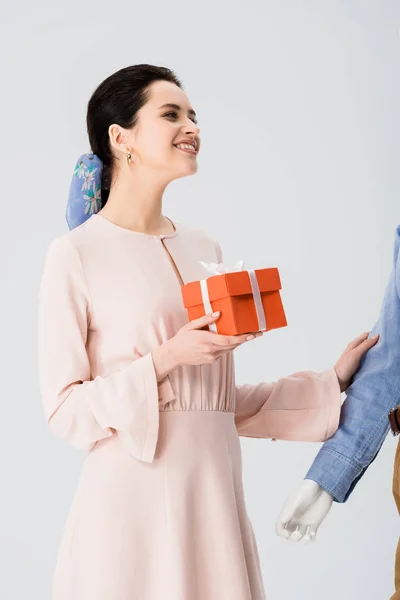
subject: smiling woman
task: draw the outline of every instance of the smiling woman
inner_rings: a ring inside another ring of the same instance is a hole
[[[166,68],[138,64],[119,71],[100,84],[89,101],[87,119],[89,139],[94,154],[80,160],[74,175],[82,190],[75,198],[82,217],[69,232],[53,240],[48,250],[39,293],[39,371],[45,418],[54,434],[88,453],[63,535],[54,577],[53,600],[265,600],[258,552],[243,495],[240,436],[322,441],[337,429],[340,406],[340,387],[334,367],[323,373],[302,373],[267,384],[236,386],[232,351],[247,340],[263,335],[224,336],[207,329],[219,316],[207,315],[189,323],[182,299],[181,284],[205,278],[203,262],[223,262],[219,242],[200,230],[175,223],[162,214],[163,191],[172,180],[196,173],[200,144],[199,129],[193,107],[176,76]],[[90,190],[97,203],[90,205]]]

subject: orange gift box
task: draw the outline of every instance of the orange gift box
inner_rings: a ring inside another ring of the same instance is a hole
[[[249,271],[245,270],[217,274],[200,281],[189,282],[181,287],[183,300],[190,321],[201,317],[210,312],[220,311],[221,315],[215,322],[216,328],[210,327],[215,332],[226,335],[234,335],[262,331],[266,331],[287,326],[287,322],[280,294],[281,284],[278,268],[253,269],[251,277]],[[265,317],[265,327],[260,328],[261,319]]]

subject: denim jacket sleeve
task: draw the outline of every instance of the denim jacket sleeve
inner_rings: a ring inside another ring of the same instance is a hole
[[[339,427],[334,436],[323,444],[305,478],[314,480],[324,489],[331,494],[336,502],[345,502],[369,466],[376,457],[389,431],[388,411],[400,403],[400,300],[399,296],[400,284],[400,225],[396,230],[394,250],[394,263],[390,279],[387,285],[380,315],[370,334],[372,336],[379,332],[380,338],[375,346],[369,350],[363,358],[351,385],[346,392],[346,398],[343,404]]]

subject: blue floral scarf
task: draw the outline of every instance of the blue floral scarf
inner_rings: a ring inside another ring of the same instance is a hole
[[[101,184],[103,163],[96,154],[86,153],[79,157],[73,173],[66,210],[66,219],[70,230],[78,226],[87,220],[92,215],[100,210],[102,206],[101,199]]]

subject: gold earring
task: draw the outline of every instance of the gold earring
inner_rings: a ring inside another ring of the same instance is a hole
[[[127,152],[127,164],[130,165],[131,161],[131,154],[129,150]]]

